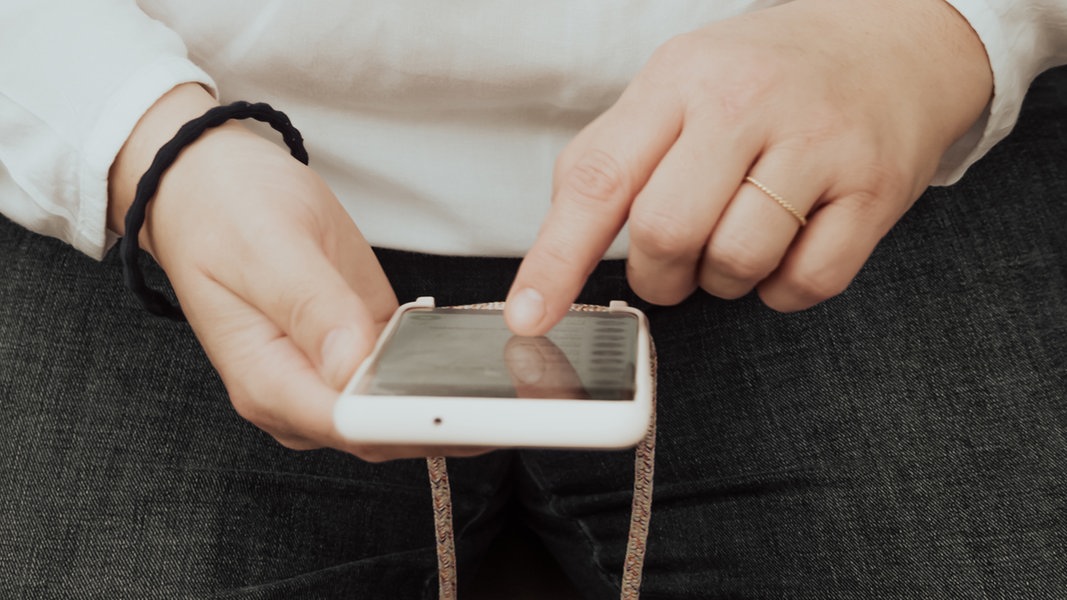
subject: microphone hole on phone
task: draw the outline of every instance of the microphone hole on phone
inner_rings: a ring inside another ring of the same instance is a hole
[[[435,417],[437,418],[434,418],[433,423],[435,426],[439,426],[443,423],[443,419],[439,417]]]

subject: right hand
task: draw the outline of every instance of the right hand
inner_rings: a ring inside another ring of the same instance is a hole
[[[653,304],[677,305],[698,289],[724,299],[740,298],[755,289],[766,306],[786,313],[806,309],[845,290],[883,237],[929,185],[946,151],[975,123],[988,103],[994,86],[985,47],[966,19],[944,0],[904,0],[858,3],[845,0],[800,0],[711,23],[663,44],[610,109],[586,126],[562,152],[556,164],[552,202],[537,237],[520,266],[507,301],[507,323],[517,335],[543,335],[561,319],[624,224],[629,224],[628,282],[636,295]],[[749,181],[751,175],[789,198],[776,200]]]
[[[396,297],[368,243],[322,179],[282,149],[234,122],[207,132],[183,152],[167,172],[149,210],[140,241],[165,270],[189,322],[224,383],[236,412],[291,449],[332,447],[372,461],[441,454],[442,448],[368,447],[346,441],[334,430],[332,412],[338,393],[373,346],[377,336],[397,306]],[[214,101],[199,85],[174,88],[145,115],[121,152],[111,173],[109,224],[118,232],[136,183],[157,150],[183,123],[214,105]]]

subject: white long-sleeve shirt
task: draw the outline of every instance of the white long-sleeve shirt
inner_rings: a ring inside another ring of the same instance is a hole
[[[549,203],[552,166],[559,151],[591,119],[609,107],[657,46],[674,36],[719,19],[776,4],[783,0],[623,0],[510,2],[483,0],[441,3],[416,0],[324,2],[169,0],[2,0],[0,12],[0,213],[33,230],[63,239],[90,256],[100,258],[115,238],[106,230],[107,170],[138,120],[161,95],[180,83],[198,82],[217,92],[222,100],[265,101],[286,112],[305,137],[313,167],[326,179],[366,236],[374,245],[440,254],[519,256],[530,246]],[[946,153],[934,183],[951,183],[1012,129],[1029,82],[1044,69],[1067,62],[1067,0],[949,0],[975,29],[989,54],[996,90],[984,117]],[[607,256],[624,257],[626,240],[621,235]]]

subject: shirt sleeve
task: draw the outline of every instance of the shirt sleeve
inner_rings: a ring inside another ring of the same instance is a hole
[[[115,158],[141,116],[165,93],[181,83],[199,82],[215,94],[214,81],[187,58],[185,46],[176,33],[146,15],[133,0],[3,0],[0,7],[0,82],[0,213],[36,232],[62,239],[93,258],[100,259],[117,237],[106,230],[108,172]]]
[[[958,181],[969,167],[982,157],[1011,131],[1018,118],[1023,99],[1031,82],[1043,71],[1058,65],[1067,64],[1067,0],[946,0],[968,21],[983,43],[991,66],[994,82],[994,94],[982,117],[945,154],[933,183],[937,185],[947,185]]]

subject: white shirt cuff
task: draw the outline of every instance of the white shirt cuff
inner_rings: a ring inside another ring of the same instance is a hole
[[[213,95],[218,96],[213,79],[187,59],[168,56],[143,66],[113,94],[90,133],[84,148],[85,154],[79,176],[81,195],[74,238],[70,240],[73,246],[92,257],[100,259],[118,239],[117,234],[106,229],[108,198],[108,175],[113,162],[139,120],[159,98],[178,85],[193,82],[203,84]]]
[[[979,160],[997,143],[1008,135],[1017,121],[1024,97],[1032,81],[1039,73],[1064,59],[1055,50],[1056,35],[1063,36],[1064,32],[1048,31],[1047,15],[1041,16],[1044,11],[1067,13],[1067,6],[1055,6],[1056,0],[946,0],[968,21],[985,47],[994,79],[994,94],[983,114],[971,128],[947,150],[932,183],[936,185],[949,185],[959,180],[970,166]]]

